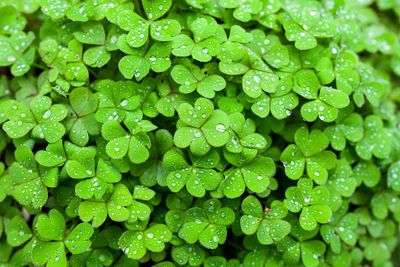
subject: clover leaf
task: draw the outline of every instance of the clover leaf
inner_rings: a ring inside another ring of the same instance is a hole
[[[93,229],[88,223],[81,223],[72,228],[70,232],[66,234],[65,230],[66,226],[64,216],[58,211],[54,209],[51,209],[48,214],[39,214],[35,219],[35,226],[37,230],[38,238],[32,250],[32,259],[35,264],[44,265],[44,264],[58,266],[67,266],[66,249],[73,254],[79,254],[87,251],[90,247],[92,243],[89,240],[93,234]]]
[[[176,20],[172,19],[168,19],[154,20],[152,10],[151,12],[149,8],[154,11],[154,3],[153,3],[147,7],[147,16],[149,20],[144,19],[139,15],[131,10],[125,10],[119,14],[118,18],[116,22],[119,27],[124,30],[129,31],[127,36],[127,40],[130,46],[134,48],[138,48],[144,45],[148,41],[149,33],[152,38],[157,41],[165,42],[170,41],[181,32],[181,26]],[[161,3],[157,7],[164,7]],[[160,14],[154,14],[155,16]],[[159,13],[161,10],[158,10]]]
[[[68,123],[71,125],[69,131],[69,139],[76,144],[82,146],[86,145],[89,141],[89,136],[94,136],[100,134],[100,127],[95,118],[95,113],[97,109],[99,100],[97,95],[92,94],[87,88],[77,88],[72,91],[70,95],[70,103],[73,110],[77,117],[71,119]]]
[[[383,79],[376,73],[370,73],[374,71],[368,69],[368,65],[360,64],[359,68],[359,72],[361,77],[360,84],[356,90],[353,95],[354,102],[358,108],[365,104],[365,99],[374,107],[378,106],[383,94],[385,87],[384,89],[385,82],[377,82]]]
[[[74,32],[74,37],[80,42],[86,44],[96,45],[100,45],[104,44],[105,40],[105,33],[103,25],[99,23],[92,22],[88,22],[81,25],[82,29],[82,31],[78,31]]]
[[[79,208],[78,212],[79,216],[80,219],[85,222],[89,222],[92,221],[92,226],[96,228],[103,224],[104,222],[107,218],[107,208],[106,203],[97,201],[84,201],[79,204]]]
[[[15,76],[21,76],[27,73],[30,69],[34,61],[35,57],[35,51],[34,47],[29,47],[35,38],[33,31],[28,33],[17,31],[8,37],[1,34],[0,40],[0,44],[3,48],[0,54],[0,66],[3,67],[7,66],[11,66],[11,73]],[[8,24],[3,26],[7,28]]]
[[[307,121],[314,121],[318,118],[323,121],[327,122],[331,122],[335,120],[338,116],[338,109],[344,108],[348,106],[350,102],[349,97],[343,92],[337,89],[326,87],[321,87],[318,98],[317,100],[311,101],[304,104],[301,109],[301,114],[303,118]]]
[[[300,217],[300,224],[303,229],[308,231],[313,230],[317,227],[318,223],[324,223],[328,222],[332,215],[332,212],[330,208],[326,203],[329,197],[329,191],[325,187],[321,186],[317,186],[313,188],[313,183],[311,179],[302,178],[298,182],[297,186],[290,187],[286,190],[285,194],[286,198],[284,201],[285,206],[292,212],[301,212]]]
[[[185,213],[185,216],[183,224],[178,234],[180,238],[184,239],[187,243],[192,244],[198,241],[205,247],[211,249],[217,248],[219,244],[223,244],[227,237],[226,226],[230,224],[234,221],[235,216],[232,210],[226,207],[222,207],[220,201],[213,199],[215,200],[209,200],[203,203],[202,208],[196,207],[188,209]]]
[[[127,114],[123,122],[129,131],[128,133],[117,121],[108,121],[103,124],[101,131],[104,139],[108,141],[106,148],[107,155],[114,159],[122,159],[127,153],[131,162],[136,163],[141,163],[147,160],[149,156],[149,149],[151,145],[151,141],[147,133],[156,129],[158,127],[147,120],[142,120],[143,114],[139,111],[133,113]]]
[[[291,220],[292,227],[291,236],[286,236],[278,243],[277,248],[279,252],[283,253],[283,258],[286,264],[297,264],[301,261],[303,265],[309,267],[318,266],[318,265],[323,257],[326,250],[326,246],[325,243],[319,240],[311,239],[318,233],[318,229],[311,231],[307,231],[301,228],[298,222]]]
[[[390,211],[394,214],[395,214],[399,211],[400,207],[400,202],[398,197],[394,192],[390,192],[386,190],[387,191],[380,192],[374,195],[371,200],[372,212],[372,213],[376,218],[380,219],[384,219],[389,215],[389,211]]]
[[[304,50],[311,49],[317,46],[317,38],[324,38],[333,37],[336,31],[336,24],[331,14],[323,11],[325,11],[317,1],[302,1],[298,2],[293,2],[285,6],[287,13],[282,13],[281,22],[285,30],[285,36],[290,41],[295,41],[295,47],[300,50]]]
[[[164,243],[169,242],[172,237],[172,235],[167,226],[162,224],[156,224],[143,231],[135,231],[133,230],[124,232],[120,237],[118,242],[119,246],[128,257],[132,259],[140,259],[145,255],[147,250],[154,252],[161,252],[165,247]]]
[[[127,113],[130,113],[138,108],[140,104],[141,99],[138,95],[134,94],[135,90],[134,89],[136,85],[134,83],[121,81],[117,82],[110,80],[102,80],[96,82],[94,86],[95,90],[99,92],[98,95],[99,102],[97,111],[95,116],[97,121],[101,123],[105,123],[106,121],[113,120],[120,122],[124,119]],[[95,101],[94,99],[89,101]]]
[[[66,132],[64,125],[60,123],[67,115],[67,108],[62,104],[58,104],[52,105],[52,101],[49,97],[43,96],[37,96],[31,99],[30,110],[22,104],[14,100],[6,101],[7,109],[6,116],[9,120],[3,124],[3,128],[10,137],[14,138],[18,138],[23,136],[32,130],[32,137],[36,138],[45,139],[48,143],[53,143],[59,140]]]
[[[10,219],[5,218],[4,225],[4,229],[7,239],[7,243],[13,247],[17,247],[25,243],[26,242],[33,236],[31,231],[25,220],[20,216],[15,216]]]
[[[269,266],[280,265],[284,264],[284,263],[283,259],[280,259],[280,254],[277,250],[270,247],[261,246],[257,244],[256,240],[251,240],[249,241],[257,245],[256,246],[256,247],[251,250],[251,251],[247,253],[243,260],[243,264],[246,265],[250,264],[254,264],[262,266],[266,265]]]
[[[359,142],[363,137],[363,131],[364,133],[363,124],[363,120],[361,115],[357,113],[348,114],[348,116],[344,117],[340,116],[340,113],[339,114],[340,117],[336,120],[336,125],[330,126],[324,129],[324,133],[330,140],[333,149],[341,151],[345,149],[346,145],[346,139],[350,142]]]
[[[68,161],[65,166],[68,173],[72,174],[71,178],[75,179],[79,179],[90,178],[83,181],[77,183],[75,187],[75,192],[80,198],[85,199],[89,199],[93,198],[100,199],[106,192],[108,188],[109,184],[116,183],[120,181],[122,176],[118,171],[111,163],[104,160],[100,158],[97,163],[96,171],[93,171],[94,167],[91,166],[87,169],[82,165],[74,161]]]
[[[107,208],[109,217],[114,221],[124,221],[128,219],[130,215],[129,209],[128,208],[132,203],[133,202],[132,195],[129,190],[124,184],[119,183],[114,186],[112,194],[108,202],[107,203]]]
[[[257,150],[261,150],[267,147],[267,140],[260,134],[255,132],[256,130],[256,126],[253,120],[245,118],[242,114],[237,112],[230,114],[230,119],[231,123],[229,129],[230,134],[230,138],[228,142],[225,146],[226,150],[233,153],[252,153],[256,154]]]
[[[226,197],[231,198],[236,198],[242,195],[247,187],[251,191],[257,193],[261,193],[265,191],[270,183],[270,179],[275,173],[275,165],[272,159],[267,157],[261,157],[241,166],[233,167],[225,171],[224,174],[225,179],[223,181],[220,186],[220,188]]]
[[[67,249],[73,254],[78,254],[82,253],[86,251],[90,248],[91,244],[91,241],[87,240],[93,235],[93,229],[90,225],[85,223],[81,223],[76,226],[68,235],[64,241],[64,243]]]
[[[353,168],[354,175],[358,183],[359,184],[363,183],[368,187],[372,187],[376,186],[379,182],[381,178],[381,174],[378,167],[372,162],[368,161],[361,161]]]
[[[297,242],[293,239],[288,237],[283,240],[278,246],[278,250],[283,251],[283,256],[286,260],[288,262],[292,264],[298,263],[300,261],[300,257],[303,264],[307,267],[313,267],[318,266],[320,259],[326,250],[326,246],[322,241],[318,240],[311,240],[303,242]]]
[[[213,169],[219,163],[219,155],[215,151],[211,151],[207,154],[201,157],[191,156],[192,166],[187,162],[180,151],[173,149],[164,154],[163,165],[169,172],[166,178],[167,185],[172,192],[177,192],[186,186],[186,188],[190,194],[196,197],[204,197],[206,191],[210,191],[215,190],[223,179],[220,173]]]
[[[356,179],[354,176],[353,171],[350,164],[344,159],[339,159],[337,163],[336,167],[333,173],[326,182],[331,192],[335,192],[339,193],[342,197],[350,197],[354,192],[358,184]]]
[[[48,196],[47,187],[57,187],[58,183],[58,168],[48,168],[36,165],[35,157],[31,150],[26,146],[20,146],[15,152],[16,161],[10,166],[9,174],[13,185],[12,193],[14,198],[23,205],[30,205],[35,208],[40,208],[47,202]]]
[[[352,213],[345,214],[348,208],[345,204],[333,215],[329,223],[329,224],[321,226],[321,234],[324,240],[330,245],[333,252],[338,253],[342,252],[342,248],[341,239],[346,244],[350,246],[354,246],[357,240],[357,235],[356,231],[358,223],[358,219],[356,214]]]
[[[22,137],[31,131],[35,127],[36,123],[35,119],[28,107],[19,102],[10,100],[3,103],[7,108],[4,109],[5,113],[4,113],[7,120],[2,126],[4,131],[12,138],[18,138]]]
[[[260,96],[263,91],[269,93],[274,93],[279,82],[279,78],[275,74],[263,71],[255,70],[248,70],[244,75],[242,81],[243,86],[243,90],[245,94],[252,98],[256,98]]]
[[[291,144],[281,153],[281,161],[284,163],[285,173],[290,179],[299,179],[303,174],[305,168],[309,177],[319,184],[324,184],[328,177],[328,170],[334,168],[336,164],[336,155],[330,151],[325,151],[329,144],[328,138],[319,130],[312,130],[310,133],[307,128],[301,127],[296,131],[294,139],[296,144]]]
[[[201,265],[204,261],[205,257],[205,253],[204,251],[199,245],[195,244],[183,244],[185,245],[173,247],[171,253],[172,259],[176,262],[181,265],[188,264],[191,266]]]
[[[151,70],[158,73],[166,71],[171,65],[171,61],[169,56],[171,51],[170,45],[161,43],[162,42],[156,42],[149,48],[145,54],[137,54],[135,50],[131,55],[124,56],[119,62],[118,66],[121,73],[125,78],[130,79],[134,77],[138,82],[147,76]]]
[[[218,75],[212,75],[206,76],[201,70],[197,69],[190,70],[186,66],[182,65],[175,65],[170,74],[176,83],[180,84],[179,91],[185,94],[192,93],[195,89],[202,96],[208,98],[213,98],[216,91],[220,91],[224,89],[226,85],[224,78]]]
[[[253,113],[262,118],[267,117],[270,113],[276,118],[280,120],[288,117],[292,114],[292,110],[299,104],[299,99],[297,94],[292,91],[293,84],[291,75],[281,75],[279,82],[277,86],[277,90],[272,94],[268,95],[264,93],[256,99],[256,102],[252,104],[251,109]]]
[[[181,104],[177,109],[180,121],[179,127],[175,133],[174,138],[174,142],[177,147],[182,148],[190,147],[190,151],[195,155],[200,156],[204,155],[213,147],[219,147],[223,146],[228,142],[229,134],[227,130],[229,126],[229,118],[226,113],[219,109],[215,110],[212,102],[204,98],[198,98],[193,106],[186,103]]]
[[[89,48],[84,52],[83,56],[83,60],[86,65],[99,68],[104,66],[109,62],[111,58],[111,54],[107,50],[105,46],[106,40],[106,36],[105,31],[103,25],[97,22],[87,22],[81,25],[82,31],[78,31],[74,32],[74,37],[81,43],[85,44],[98,45]]]
[[[275,201],[271,203],[271,207],[264,210],[256,197],[252,196],[247,196],[242,203],[242,209],[245,215],[240,218],[241,227],[244,233],[248,235],[253,234],[257,231],[257,238],[261,244],[268,245],[280,240],[284,237],[289,234],[291,227],[290,223],[282,219],[287,215],[287,208],[279,201]]]
[[[182,57],[192,56],[196,60],[202,62],[209,62],[220,51],[222,42],[226,41],[227,37],[222,27],[216,22],[214,18],[210,16],[198,15],[196,14],[188,19],[188,28],[193,32],[193,39],[185,34],[180,34],[173,38],[172,52],[175,56]]]
[[[234,9],[233,14],[234,18],[238,20],[243,22],[247,22],[251,20],[252,16],[258,14],[261,10],[263,6],[262,1],[256,0],[235,1],[221,0],[220,0],[219,5],[224,8]]]
[[[376,115],[370,115],[365,118],[364,125],[364,136],[356,145],[355,149],[358,156],[365,160],[370,160],[374,156],[381,159],[387,157],[391,151],[391,147],[392,139],[391,135],[388,131],[388,129],[384,128],[382,119]]]
[[[389,168],[387,174],[387,182],[388,186],[394,190],[394,191],[399,192],[400,190],[400,182],[399,178],[400,168],[400,163],[399,161],[395,161],[397,162],[392,163]]]
[[[338,89],[348,94],[355,91],[358,87],[360,82],[360,77],[359,73],[357,69],[359,61],[357,55],[350,50],[346,49],[341,50],[339,53],[335,47],[333,51],[338,54],[336,58],[335,71],[335,81]]]

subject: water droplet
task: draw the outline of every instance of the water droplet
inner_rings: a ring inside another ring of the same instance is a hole
[[[121,101],[120,105],[123,107],[127,106],[128,102],[125,98],[124,100]]]
[[[218,124],[217,123],[216,128],[217,131],[222,133],[226,131],[226,127],[222,124]]]
[[[150,239],[154,237],[154,234],[153,233],[149,233],[146,235],[148,239],[149,237]]]
[[[48,110],[43,114],[42,118],[45,119],[46,119],[50,118],[51,114],[51,112],[52,111]]]

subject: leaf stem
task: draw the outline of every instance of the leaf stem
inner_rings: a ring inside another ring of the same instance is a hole
[[[135,0],[133,1],[134,3],[134,7],[136,11],[141,17],[146,18],[147,18],[147,17],[145,13],[142,5],[141,0]]]
[[[235,248],[236,249],[240,250],[240,251],[244,250],[244,248],[236,243],[228,240],[227,239],[226,244],[227,244]]]

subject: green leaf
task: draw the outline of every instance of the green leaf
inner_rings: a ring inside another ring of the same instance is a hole
[[[65,14],[66,10],[70,7],[70,3],[68,1],[64,0],[54,0],[56,1],[50,0],[44,0],[40,3],[42,4],[41,9],[43,13],[53,18],[54,19],[58,19],[62,18]]]
[[[147,41],[148,39],[149,30],[149,26],[148,22],[134,12],[128,12],[129,16],[126,20],[129,21],[129,27],[124,28],[129,31],[129,32],[127,36],[127,41],[130,46],[136,48],[143,46]]]
[[[343,92],[339,90],[327,87],[321,87],[319,96],[321,100],[330,105],[337,108],[344,108],[350,104],[350,101],[348,95]]]
[[[143,200],[148,200],[152,199],[155,195],[156,194],[153,190],[143,186],[142,186],[139,185],[134,187],[133,197],[134,199]]]
[[[40,214],[38,217],[37,224],[37,228],[39,236],[44,239],[53,240],[63,240],[64,236],[65,226],[65,221],[63,215],[58,211],[54,209],[53,209],[49,211],[48,215],[44,214]]]
[[[80,203],[78,212],[79,214],[80,219],[85,222],[89,222],[92,221],[92,226],[96,228],[103,224],[107,217],[107,207],[105,203],[103,202],[88,201],[84,201]]]
[[[153,22],[150,27],[150,34],[153,39],[159,41],[167,42],[168,41],[172,41],[176,35],[177,36],[181,31],[181,27],[178,21],[171,19],[164,19]]]
[[[18,216],[14,216],[11,220],[6,220],[4,226],[5,232],[7,239],[7,243],[13,247],[17,247],[23,244],[27,241],[32,237],[32,233],[29,227],[26,222],[22,217]]]
[[[280,240],[284,237],[290,233],[291,228],[290,223],[284,220],[263,220],[260,225],[260,227],[257,232],[257,237],[260,243],[266,245],[271,244]]]
[[[62,242],[43,242],[33,247],[32,252],[32,260],[34,264],[39,265],[45,265],[47,262],[47,266],[53,266],[58,267],[67,266],[67,260],[64,245]]]
[[[143,7],[147,17],[150,19],[155,20],[161,17],[168,12],[172,4],[172,0],[155,0],[157,1],[144,0],[143,2],[142,0]]]
[[[162,224],[155,224],[149,228],[144,232],[145,236],[144,242],[147,249],[153,252],[159,252],[163,251],[165,247],[165,243],[170,241],[172,237],[172,234],[166,225]]]
[[[314,72],[310,70],[299,70],[294,76],[294,85],[293,90],[298,94],[303,97],[307,99],[316,99],[320,85],[318,78]]]
[[[100,47],[94,47],[90,48],[84,52],[83,59],[85,64],[92,67],[96,68],[100,68],[104,66],[109,62],[111,58],[111,54],[104,48],[106,47],[102,47],[98,46]]]
[[[89,22],[82,24],[82,31],[80,32],[78,31],[74,33],[74,37],[80,42],[84,44],[101,45],[105,44],[105,32],[102,24],[97,22]]]
[[[252,98],[258,98],[262,93],[264,91],[268,93],[274,93],[279,82],[279,78],[272,73],[264,72],[260,71],[250,70],[243,76],[242,85],[243,83],[243,90],[245,94]]]
[[[393,163],[392,163],[389,168],[387,175],[387,180],[388,186],[392,188],[394,191],[399,192],[400,190],[400,175],[399,177],[400,169],[400,162],[398,161]]]
[[[118,67],[122,74],[126,79],[132,79],[134,76],[136,80],[141,80],[145,77],[146,77],[150,70],[150,63],[149,63],[143,58],[139,56],[131,55],[127,55],[122,58],[119,62]]]
[[[302,262],[303,262],[305,266],[310,267],[314,266],[318,266],[319,262],[319,258],[325,253],[326,248],[324,243],[318,240],[314,240],[312,241],[308,241],[301,244],[301,254]]]
[[[90,248],[92,243],[89,239],[93,234],[94,230],[93,229],[89,224],[85,223],[80,223],[69,233],[64,242],[68,250],[73,254],[78,254],[82,253],[86,251]]]

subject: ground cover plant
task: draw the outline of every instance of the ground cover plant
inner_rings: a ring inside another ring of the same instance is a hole
[[[400,226],[400,40],[399,30],[400,4],[395,0],[106,0],[1,0],[0,5],[0,266],[98,267],[107,266],[144,266],[269,267],[280,266],[332,267],[362,266],[383,267],[400,266]]]

